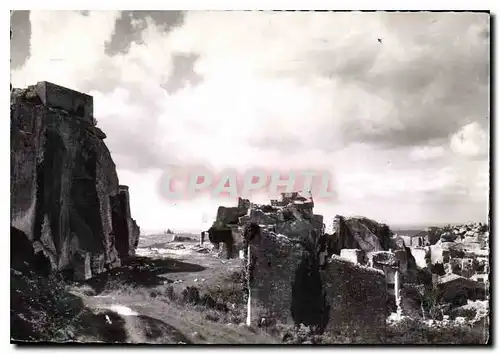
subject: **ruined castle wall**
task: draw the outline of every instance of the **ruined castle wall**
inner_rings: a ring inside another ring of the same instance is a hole
[[[325,270],[320,270],[308,251],[301,245],[284,236],[263,232],[263,237],[251,245],[251,254],[254,259],[254,275],[251,287],[252,291],[252,323],[256,323],[262,318],[271,318],[287,324],[296,324],[303,323],[308,326],[317,326],[327,333],[359,336],[360,340],[378,343],[385,338],[385,321],[388,316],[386,282],[384,272],[375,269],[360,266],[336,256],[332,257]]]
[[[388,314],[387,303],[386,282],[384,273],[378,270],[354,264],[337,256],[333,256],[325,271],[322,272],[322,281],[326,294],[327,302],[330,306],[329,319],[326,332],[336,335],[345,335],[354,338],[363,343],[381,343],[385,338],[385,325]]]
[[[272,238],[264,234],[261,240],[256,244],[252,244],[250,253],[254,263],[254,267],[253,278],[251,283],[252,305],[253,310],[252,321],[254,324],[262,318],[273,318],[283,323],[294,324],[291,311],[292,305],[292,286],[295,280],[295,274],[303,256],[304,249],[299,245],[293,243],[288,239],[284,237]]]

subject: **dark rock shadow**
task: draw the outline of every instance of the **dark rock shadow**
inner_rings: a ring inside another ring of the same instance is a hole
[[[111,287],[127,286],[138,287],[154,287],[164,284],[165,279],[159,275],[182,272],[199,272],[205,270],[205,267],[195,264],[183,262],[172,259],[156,259],[145,257],[132,257],[123,261],[121,267],[112,269],[107,272],[97,275],[85,282],[88,285],[98,294]]]
[[[292,284],[292,300],[291,309],[292,317],[296,325],[303,324],[310,327],[317,333],[323,333],[329,321],[329,315],[330,307],[327,303],[319,269],[319,263],[309,255],[305,255],[295,274],[295,278]]]
[[[147,316],[141,315],[137,317],[138,324],[142,327],[144,335],[145,335],[147,342],[162,343],[168,343],[177,344],[178,342],[182,342],[186,344],[192,344],[191,340],[182,333],[175,327],[157,319]]]
[[[37,344],[66,343],[86,344],[95,343],[117,344],[130,343],[134,337],[136,344],[177,344],[180,342],[187,344],[192,344],[191,340],[176,328],[158,319],[143,315],[133,316],[126,318],[110,310],[106,310],[95,313],[88,309],[84,309],[75,319],[71,324],[56,336],[47,338],[35,338],[31,336],[13,336],[11,343],[15,344],[20,347],[27,346],[32,346]],[[32,342],[42,339],[43,343]]]
[[[21,271],[25,271],[30,269],[30,265],[34,262],[34,253],[32,245],[25,233],[11,226],[10,239],[10,258],[11,268]]]
[[[77,326],[80,327],[78,333],[93,341],[109,343],[123,343],[127,342],[128,337],[125,319],[115,312],[108,310],[96,314],[88,310],[81,316]]]
[[[80,298],[66,291],[63,285],[52,280],[39,276],[33,272],[24,274],[15,270],[11,270],[11,275],[10,280],[11,284],[10,329],[11,342],[22,341],[47,341],[52,340],[61,329],[68,327],[72,320],[78,316],[84,310],[84,304]]]
[[[140,343],[171,344],[176,344],[181,341],[187,344],[191,344],[190,340],[176,328],[158,319],[143,315],[135,316],[131,316],[127,319],[112,311],[106,310],[96,314],[89,311],[80,317],[78,334],[83,334],[87,339],[107,343],[126,343],[130,341],[131,334],[130,331],[134,331],[133,335],[137,338],[143,338],[144,342]]]

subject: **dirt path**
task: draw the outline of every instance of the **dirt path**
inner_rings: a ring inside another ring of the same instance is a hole
[[[242,265],[241,260],[237,258],[226,260],[218,258],[211,245],[206,245],[202,248],[196,242],[173,242],[161,245],[155,244],[155,246],[163,246],[163,248],[149,247],[140,247],[137,252],[138,255],[158,259],[170,259],[185,263],[195,264],[204,268],[197,271],[176,272],[168,275],[168,279],[173,281],[175,287],[180,281],[183,286],[201,285],[199,283],[208,283],[206,284],[216,283],[221,276],[224,276],[240,269]]]
[[[171,286],[176,294],[180,294],[188,286],[195,286],[201,289],[216,287],[225,278],[239,269],[242,264],[241,259],[220,260],[210,248],[203,249],[195,242],[161,242],[153,239],[141,242],[137,251],[138,259],[124,266],[120,269],[114,270],[92,279],[84,286],[74,287],[73,292],[81,296],[88,307],[96,311],[111,311],[121,317],[120,323],[126,328],[127,342],[140,343],[162,343],[225,344],[278,343],[275,339],[259,329],[248,328],[241,323],[231,323],[223,320],[217,321],[207,318],[207,312],[197,306],[172,301],[164,295]],[[92,295],[84,290],[86,285],[92,287]],[[106,321],[113,322],[109,315]],[[230,306],[235,304],[225,304]]]
[[[180,306],[174,303],[151,299],[139,299],[135,297],[119,295],[107,297],[91,297],[86,300],[88,306],[95,309],[111,309],[118,304],[124,310],[131,310],[138,315],[123,315],[124,318],[129,319],[127,331],[131,342],[140,343],[179,343],[170,339],[177,333],[187,338],[183,343],[204,344],[242,344],[277,343],[277,341],[259,330],[253,330],[239,324],[225,323],[215,323],[205,318],[202,313],[191,308]],[[148,323],[140,318],[136,320],[137,317],[157,320],[171,327],[162,334],[163,338],[148,338],[147,329]]]

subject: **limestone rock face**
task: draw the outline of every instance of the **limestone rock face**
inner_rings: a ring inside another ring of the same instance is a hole
[[[428,248],[412,248],[410,249],[411,253],[415,260],[418,268],[428,268],[430,261],[430,247],[426,247]]]
[[[131,217],[130,208],[130,201],[128,186],[120,185],[118,194],[111,197],[112,203],[112,212],[114,224],[113,228],[115,231],[116,248],[121,259],[135,254],[135,250],[138,244],[139,236],[139,228],[137,225],[135,220]]]
[[[334,220],[334,233],[328,237],[329,249],[330,253],[339,254],[342,249],[360,249],[366,254],[377,251],[383,251],[388,250],[392,242],[392,233],[388,226],[364,217],[345,217],[337,215]]]
[[[11,228],[24,234],[31,243],[37,242],[50,262],[53,271],[64,271],[73,276],[85,278],[119,264],[121,258],[133,254],[138,241],[139,229],[130,214],[128,188],[119,186],[115,165],[104,142],[105,134],[96,126],[93,117],[93,100],[90,96],[46,82],[41,82],[26,89],[14,89],[11,93]]]

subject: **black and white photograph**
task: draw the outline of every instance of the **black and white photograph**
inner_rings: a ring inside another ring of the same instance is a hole
[[[491,195],[492,15],[489,11],[359,11],[231,10],[21,10],[10,10],[10,343],[19,346],[29,344],[138,344],[188,346],[225,345],[431,345],[491,345]]]

